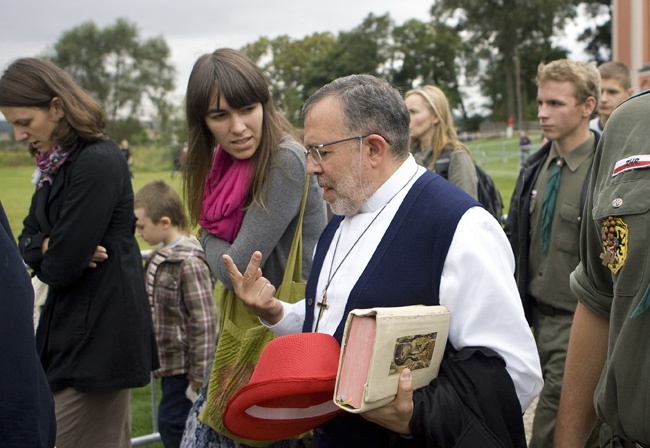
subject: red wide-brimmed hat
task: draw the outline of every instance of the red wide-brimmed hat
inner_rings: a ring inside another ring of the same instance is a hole
[[[267,441],[285,439],[302,434],[324,423],[344,411],[334,404],[333,397],[340,353],[340,346],[332,336],[321,333],[299,333],[278,337],[271,341],[264,349],[248,384],[240,389],[229,401],[222,417],[225,427],[234,435],[252,440]]]

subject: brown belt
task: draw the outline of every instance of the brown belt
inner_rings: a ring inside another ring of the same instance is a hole
[[[533,302],[538,309],[540,313],[546,316],[552,317],[559,316],[569,316],[574,314],[573,312],[557,308],[542,302],[536,300]]]

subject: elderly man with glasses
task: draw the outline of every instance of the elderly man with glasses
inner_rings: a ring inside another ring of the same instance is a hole
[[[396,399],[389,405],[360,414],[343,413],[313,431],[317,447],[450,446],[464,447],[493,446],[525,447],[522,414],[542,387],[540,366],[532,335],[526,322],[513,277],[514,260],[505,236],[497,221],[472,198],[441,177],[417,165],[408,150],[409,114],[400,93],[386,82],[368,75],[353,75],[332,81],[309,98],[303,108],[308,173],[317,177],[325,198],[335,215],[320,237],[304,301],[291,305],[276,300],[258,271],[261,254],[255,251],[244,276],[227,261],[237,294],[275,333],[320,332],[331,334],[340,342],[347,313],[354,308],[391,307],[419,304],[447,306],[451,312],[449,341],[439,377],[425,387],[414,391],[408,368],[401,373]]]

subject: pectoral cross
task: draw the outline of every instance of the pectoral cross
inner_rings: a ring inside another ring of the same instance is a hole
[[[323,294],[323,298],[321,302],[317,302],[317,306],[320,308],[314,332],[318,332],[318,327],[324,311],[325,310],[329,308],[329,306],[327,303],[327,291],[325,290]]]

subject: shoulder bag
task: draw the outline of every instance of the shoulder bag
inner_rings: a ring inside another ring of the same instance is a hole
[[[222,282],[217,281],[215,294],[218,310],[221,315],[221,327],[210,379],[207,390],[206,403],[199,417],[200,421],[233,440],[252,446],[264,446],[271,443],[243,439],[233,435],[223,426],[222,415],[230,398],[242,387],[248,383],[265,345],[273,339],[274,333],[259,322],[258,317],[246,308],[242,301],[233,292],[225,287]],[[276,293],[276,298],[289,303],[296,303],[304,298],[306,282],[302,277],[302,225],[309,185],[309,176],[306,176],[299,217],[284,273],[282,282]]]

